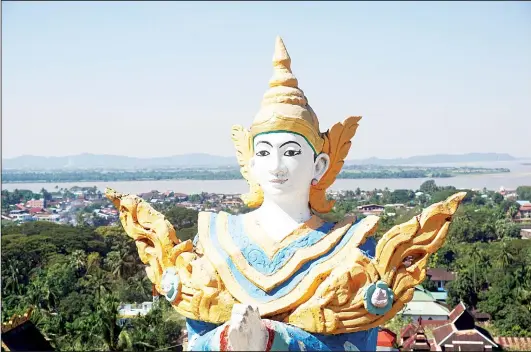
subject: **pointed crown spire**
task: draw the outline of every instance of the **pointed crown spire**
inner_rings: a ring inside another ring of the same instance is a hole
[[[269,82],[269,88],[263,96],[261,107],[251,127],[251,133],[255,136],[258,134],[281,130],[300,134],[308,141],[317,154],[322,150],[323,141],[320,135],[319,124],[317,117],[309,105],[304,93],[298,86],[298,81],[292,72],[291,67],[291,59],[281,38],[277,36],[273,58],[273,75]]]

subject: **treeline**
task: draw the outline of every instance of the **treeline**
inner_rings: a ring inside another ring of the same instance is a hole
[[[37,172],[15,171],[2,171],[2,183],[29,182],[84,182],[99,181],[103,182],[120,181],[165,180],[233,180],[242,179],[241,173],[236,169],[228,170],[188,170],[114,171],[107,172],[86,170],[82,171],[55,171]],[[349,167],[340,173],[338,178],[345,179],[381,179],[404,178],[446,178],[455,176],[456,174],[502,172],[509,172],[509,169],[479,169],[475,170],[454,168],[436,168],[402,169],[382,167],[372,167],[368,170],[362,168],[355,171],[353,167]]]
[[[382,179],[405,178],[425,178],[429,177],[436,178],[446,178],[453,177],[452,173],[436,171],[416,170],[382,170],[380,171],[370,171],[352,172],[344,171],[339,174],[338,178],[347,179]]]
[[[2,247],[1,265],[2,283],[2,321],[7,321],[14,314],[24,314],[29,307],[35,307],[32,320],[51,342],[56,350],[118,350],[153,351],[176,348],[179,344],[184,321],[163,298],[153,311],[143,318],[137,318],[122,328],[116,324],[120,302],[136,302],[151,301],[152,286],[145,273],[145,266],[140,262],[134,242],[126,236],[121,226],[79,227],[42,222],[31,222],[18,225],[2,223],[1,243]],[[165,214],[183,240],[191,238],[197,233],[197,211],[174,207]]]

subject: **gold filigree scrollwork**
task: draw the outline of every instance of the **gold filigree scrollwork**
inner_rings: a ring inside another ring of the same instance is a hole
[[[134,195],[121,194],[111,189],[106,189],[106,195],[119,211],[121,223],[128,236],[135,240],[140,259],[146,265],[146,273],[158,292],[164,295],[168,293],[164,290],[162,282],[164,271],[176,277],[175,286],[170,288],[177,290],[178,294],[172,295],[171,303],[178,312],[187,317],[215,323],[225,322],[230,316],[230,310],[233,304],[237,303],[226,290],[218,275],[208,260],[196,254],[191,241],[180,241],[177,237],[173,227],[162,214],[153,209],[149,203]]]
[[[353,255],[353,260],[334,269],[312,298],[297,308],[285,321],[314,333],[334,334],[360,331],[381,325],[396,315],[413,296],[414,287],[425,279],[427,262],[430,255],[442,246],[446,237],[452,216],[467,193],[462,192],[449,197],[446,201],[434,204],[409,221],[392,228],[381,238],[377,245],[374,259],[370,260],[366,256]],[[394,300],[390,309],[385,314],[379,315],[369,313],[364,305],[364,291],[368,286],[379,281],[386,283],[393,292]],[[404,259],[409,257],[411,262],[404,266]]]
[[[347,156],[351,146],[351,140],[355,134],[361,117],[357,116],[348,117],[343,123],[337,123],[328,131],[324,135],[324,141],[323,152],[329,156],[330,160],[330,164],[327,171],[316,185],[311,187],[310,192],[310,205],[313,210],[320,213],[326,213],[333,209],[335,201],[326,199],[326,190],[334,183],[344,164],[344,161]]]
[[[398,312],[412,299],[414,287],[424,280],[428,257],[443,245],[451,219],[466,193],[457,193],[443,202],[434,204],[412,219],[389,230],[377,244],[374,259],[368,257],[358,248],[376,229],[377,217],[367,217],[363,222],[365,227],[359,230],[359,237],[323,264],[322,272],[315,277],[310,294],[286,305],[279,304],[275,312],[282,312],[277,318],[312,333],[335,334],[365,330],[383,324]],[[230,319],[232,305],[240,302],[233,297],[210,260],[206,256],[198,255],[194,250],[190,241],[181,242],[176,237],[172,226],[146,202],[133,195],[122,195],[108,189],[107,195],[119,210],[122,223],[128,235],[135,240],[142,261],[148,265],[147,272],[158,291],[162,293],[160,280],[163,271],[171,267],[180,279],[179,294],[172,302],[177,311],[187,317],[213,323],[223,323]],[[377,284],[392,291],[392,306],[383,313],[370,313],[367,307],[366,297],[367,288]],[[268,317],[278,316],[272,313]]]

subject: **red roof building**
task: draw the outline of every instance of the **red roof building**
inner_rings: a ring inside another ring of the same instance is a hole
[[[514,219],[516,221],[531,221],[531,203],[527,203],[520,206],[518,211]]]
[[[433,330],[435,345],[435,350],[440,351],[492,351],[492,349],[498,347],[494,340],[487,331],[475,325],[474,317],[466,308],[462,302],[453,309],[449,316],[450,323],[447,324]]]
[[[406,326],[402,329],[400,333],[401,345],[401,350],[408,351],[427,351],[434,350],[434,345],[433,341],[428,339],[424,329],[424,327],[426,320],[419,318],[416,323],[411,323]]]
[[[20,210],[26,211],[28,209],[22,204],[16,204],[15,207]]]
[[[414,334],[407,339],[403,342],[401,350],[406,351],[430,351],[431,349],[430,343],[425,333],[424,328],[420,325],[418,325]]]
[[[409,338],[415,334],[417,329],[417,325],[413,323],[410,323],[403,328],[400,333],[401,344],[402,344]]]
[[[379,332],[378,333],[377,346],[387,347],[391,347],[395,346],[397,338],[396,334],[390,330],[385,328],[380,328]]]
[[[44,199],[41,199],[37,200],[33,199],[26,202],[26,207],[29,208],[44,208],[46,207],[46,203]]]
[[[28,211],[31,215],[45,213],[45,210],[41,207],[33,207],[28,210]]]
[[[381,327],[378,332],[377,343],[377,351],[399,351],[396,347],[397,343],[397,335],[392,331],[386,328]]]
[[[494,339],[498,345],[504,349],[516,350],[521,351],[531,351],[531,337],[498,337]]]

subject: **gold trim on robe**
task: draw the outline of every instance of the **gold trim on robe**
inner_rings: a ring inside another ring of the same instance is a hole
[[[292,257],[277,271],[270,275],[263,274],[253,267],[244,256],[241,251],[232,240],[229,232],[227,223],[228,217],[226,213],[219,213],[218,218],[222,217],[218,220],[223,221],[222,228],[218,230],[218,235],[222,246],[238,269],[244,276],[256,286],[267,292],[272,290],[292,277],[297,270],[308,261],[315,259],[323,255],[336,245],[350,228],[355,220],[355,218],[348,218],[335,225],[331,231],[320,239],[314,245],[296,250]],[[295,240],[314,230],[310,228],[301,227],[302,232],[297,237],[293,237],[284,247],[280,247],[281,249],[285,248]]]
[[[245,233],[262,249],[269,259],[271,259],[276,255],[278,251],[286,247],[299,238],[300,238],[321,227],[326,222],[314,214],[310,219],[297,228],[279,242],[272,240],[258,224],[250,217],[244,217],[243,222]]]
[[[265,302],[261,302],[253,297],[238,281],[234,276],[229,265],[219,252],[221,250],[213,245],[210,232],[212,213],[200,212],[199,217],[198,230],[199,240],[203,246],[205,255],[215,268],[229,293],[238,301],[258,306],[262,316],[270,316],[292,310],[309,299],[315,292],[317,288],[335,267],[346,261],[353,261],[358,256],[364,255],[358,247],[375,231],[378,219],[377,217],[368,217],[358,222],[351,237],[345,245],[324,261],[313,267],[299,283],[290,291],[278,298]],[[218,234],[226,230],[228,213],[220,213],[216,220],[216,229]],[[326,241],[330,249],[335,246],[337,242]],[[301,261],[306,262],[312,258],[306,257],[298,257]]]

